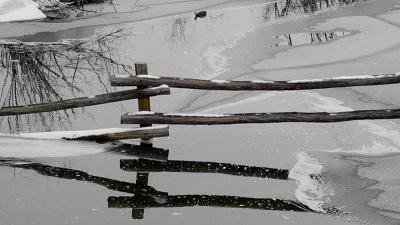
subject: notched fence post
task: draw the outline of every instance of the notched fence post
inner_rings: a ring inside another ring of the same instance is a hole
[[[141,111],[151,111],[151,106],[150,97],[146,97],[142,98],[138,98],[138,110]],[[144,173],[138,172],[137,175],[136,180],[136,184],[140,187],[144,187],[148,185],[148,183],[149,173]],[[148,71],[147,64],[145,63],[135,63],[135,71],[136,75],[148,75]],[[143,219],[144,217],[144,209],[142,208],[133,208],[132,211],[132,218],[135,219]],[[152,139],[141,139],[140,147],[141,146],[153,147],[153,144],[151,143]],[[140,127],[147,127],[152,126],[152,124],[146,123],[140,123]],[[148,87],[146,86],[137,86],[138,90],[142,90]],[[140,195],[141,194],[139,190],[141,190],[141,188],[137,188],[138,192],[134,194],[136,195]]]

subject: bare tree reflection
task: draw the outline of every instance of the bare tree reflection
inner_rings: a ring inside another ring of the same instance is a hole
[[[186,39],[186,35],[185,30],[187,23],[187,18],[175,18],[172,27],[172,31],[170,39],[172,41],[185,41]]]
[[[284,45],[292,47],[292,46],[307,45],[315,45],[327,43],[339,38],[350,35],[352,33],[349,31],[339,31],[337,32],[320,32],[306,33],[286,34],[281,36],[277,36],[274,38],[280,40],[284,40],[283,42],[275,44],[274,47],[276,47]]]
[[[358,0],[278,0],[272,4],[268,4],[265,10],[263,16],[265,21],[269,21],[272,18],[279,18],[288,16],[292,14],[309,14],[314,13],[321,10],[331,8],[337,6],[353,4],[358,2]]]
[[[82,87],[86,80],[91,80],[90,76],[94,76],[96,81],[108,92],[108,76],[121,72],[131,74],[131,69],[129,66],[119,62],[119,55],[114,46],[117,41],[123,39],[127,36],[131,35],[128,31],[121,29],[102,35],[96,35],[87,39],[75,40],[65,40],[53,43],[46,43],[11,41],[0,41],[0,75],[2,78],[0,82],[1,86],[0,107],[22,106],[32,104],[63,100],[64,96],[75,95],[83,92]],[[70,116],[67,112],[57,112],[55,113],[47,113],[33,116],[19,116],[6,118],[11,131],[19,130],[23,119],[26,124],[33,118],[39,119],[46,127],[50,125],[52,120],[64,119]]]

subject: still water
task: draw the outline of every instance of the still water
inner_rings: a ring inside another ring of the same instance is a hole
[[[136,224],[266,224],[351,224],[355,222],[370,224],[398,224],[396,165],[400,131],[397,121],[372,121],[331,124],[297,124],[170,127],[171,137],[154,140],[153,147],[133,141],[104,144],[21,138],[4,135],[0,136],[0,187],[2,200],[0,204],[0,224]],[[193,12],[151,19],[139,22],[76,28],[55,32],[47,32],[21,36],[19,40],[53,42],[58,40],[76,38],[73,43],[79,47],[52,46],[50,48],[2,46],[2,106],[22,105],[96,94],[114,90],[108,83],[108,75],[134,73],[132,66],[135,62],[148,62],[149,74],[210,79],[267,80],[309,79],[348,75],[392,73],[400,70],[397,60],[400,52],[398,36],[400,32],[396,1],[385,0],[378,3],[374,1],[302,1],[254,2],[211,8],[206,18],[194,20]],[[396,85],[381,87],[369,87],[297,92],[211,92],[173,89],[171,96],[152,97],[152,110],[163,112],[218,113],[293,111],[343,111],[357,109],[399,107],[400,101],[395,97],[398,92]],[[36,116],[2,118],[2,133],[65,130],[77,130],[120,127],[120,114],[137,110],[135,101],[124,102]]]

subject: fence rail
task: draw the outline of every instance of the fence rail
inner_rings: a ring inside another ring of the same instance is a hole
[[[121,101],[141,98],[153,96],[164,95],[169,95],[170,91],[169,87],[162,86],[160,87],[156,87],[139,90],[137,89],[121,91],[93,96],[71,99],[54,102],[45,103],[41,104],[35,104],[26,106],[10,107],[6,107],[0,108],[0,116],[11,116],[27,114],[47,112],[63,110],[89,106],[98,105]]]
[[[286,91],[301,90],[320,89],[346,87],[361,86],[384,85],[400,83],[400,73],[395,74],[375,75],[370,75],[346,77],[339,77],[324,79],[301,80],[283,81],[262,81],[258,80],[248,81],[207,80],[187,78],[169,77],[160,77],[144,75],[134,76],[115,76],[111,77],[111,86],[140,86],[151,87],[163,85],[167,85],[173,88],[180,88],[206,90],[246,91],[268,90],[271,91]]]
[[[118,140],[133,139],[148,139],[158,137],[165,137],[169,136],[169,127],[167,126],[152,126],[154,127],[138,128],[132,128],[131,130],[122,132],[108,133],[96,135],[90,135],[71,138],[63,138],[66,140],[74,140],[91,141],[100,143],[118,141]]]
[[[136,124],[146,122],[156,124],[194,125],[220,125],[239,124],[262,123],[275,123],[298,122],[327,123],[357,120],[396,119],[400,118],[400,109],[385,109],[383,110],[364,110],[341,112],[334,112],[330,113],[326,112],[292,112],[270,113],[251,113],[229,114],[175,114],[153,113],[130,113],[122,115],[121,119],[121,123],[126,124]]]

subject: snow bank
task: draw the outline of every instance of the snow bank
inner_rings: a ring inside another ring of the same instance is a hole
[[[28,138],[6,137],[2,136],[4,137],[0,137],[0,157],[25,158],[53,157],[63,157],[83,155],[100,153],[105,151],[111,144],[100,144],[88,142],[76,141],[54,140],[36,139]]]
[[[98,129],[92,130],[70,131],[65,131],[43,132],[28,133],[6,134],[1,134],[0,132],[0,139],[4,137],[7,138],[17,138],[32,139],[53,140],[57,140],[67,138],[75,138],[84,136],[97,135],[101,135],[111,133],[115,133],[126,132],[136,130],[144,130],[156,128],[162,129],[161,128],[169,127],[166,125],[161,125],[163,126],[158,126],[138,128],[116,128]],[[141,112],[142,113],[147,114],[146,110]]]
[[[134,130],[145,130],[147,129],[169,127],[168,126],[161,126],[140,128],[115,128],[91,130],[79,131],[66,131],[44,132],[29,133],[9,134],[0,134],[0,157],[28,158],[49,157],[62,157],[92,154],[103,152],[107,150],[111,145],[111,143],[101,144],[83,141],[72,141],[62,140],[62,138],[74,138],[82,136],[99,135],[109,133],[124,132]]]
[[[108,133],[124,132],[132,130],[132,128],[109,128],[107,129],[88,130],[78,131],[65,131],[43,132],[28,133],[6,134],[0,134],[0,138],[4,137],[19,138],[32,139],[53,140],[61,139],[66,138],[74,138],[83,136],[96,135],[100,135]]]
[[[312,209],[319,212],[325,212],[323,207],[326,200],[333,192],[327,188],[327,186],[317,179],[323,168],[323,166],[315,159],[310,156],[306,153],[302,152],[297,155],[297,164],[290,170],[289,174],[289,178],[294,179],[298,183],[298,187],[296,190],[295,195],[298,200]]]
[[[38,8],[38,4],[30,0],[0,0],[0,22],[25,21],[23,20],[33,20],[46,18],[46,17]]]
[[[56,6],[60,4],[60,1],[58,0],[35,0],[35,2],[39,4],[42,7],[51,7]]]

